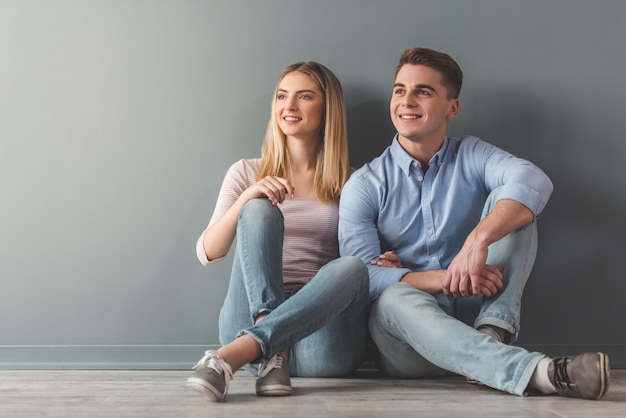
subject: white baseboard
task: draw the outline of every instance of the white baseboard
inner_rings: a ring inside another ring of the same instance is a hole
[[[206,350],[217,349],[218,345],[0,345],[0,369],[8,370],[29,369],[121,369],[155,369],[190,370],[203,355]]]
[[[219,345],[0,345],[0,370],[58,370],[67,369],[136,370],[190,370],[202,356],[206,350],[217,349]],[[585,344],[524,344],[523,347],[532,351],[542,352],[549,356],[569,355],[585,352],[601,351],[608,353],[612,368],[626,368],[626,345],[620,344],[601,345]]]

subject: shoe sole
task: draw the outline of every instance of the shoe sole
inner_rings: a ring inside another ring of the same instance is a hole
[[[466,382],[469,384],[480,386],[485,386],[485,384],[478,380],[468,377],[466,377]]]
[[[199,393],[208,397],[211,401],[216,402],[220,402],[224,400],[227,394],[221,394],[217,389],[210,385],[205,381],[201,379],[193,378],[189,378],[186,383],[186,386]]]
[[[609,386],[610,376],[610,368],[609,359],[607,354],[598,352],[600,364],[600,374],[601,386],[599,395],[594,399],[599,399],[605,395],[607,391]]]
[[[287,396],[292,393],[292,389],[290,386],[278,385],[265,386],[267,387],[257,388],[256,391],[257,395],[262,396]]]

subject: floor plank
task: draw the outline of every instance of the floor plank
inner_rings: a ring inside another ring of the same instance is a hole
[[[601,401],[590,401],[549,396],[518,397],[483,387],[467,384],[462,377],[421,380],[403,380],[383,378],[368,372],[357,373],[349,378],[335,379],[293,378],[294,394],[288,397],[259,397],[254,394],[255,378],[244,371],[237,373],[231,385],[227,401],[223,403],[212,403],[183,385],[190,371],[0,371],[0,417],[153,417],[208,417],[212,416],[263,417],[384,417],[403,417],[411,416],[428,417],[536,417],[540,418],[565,417],[626,417],[626,369],[613,369],[610,390]]]

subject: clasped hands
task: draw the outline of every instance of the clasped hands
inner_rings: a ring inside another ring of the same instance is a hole
[[[502,270],[502,266],[494,266],[486,264],[487,250],[475,252],[462,252],[457,255],[447,270],[437,272],[443,272],[441,286],[441,291],[447,295],[459,298],[466,298],[481,294],[488,298],[492,297],[498,294],[504,287]],[[371,260],[370,264],[384,267],[399,268],[403,267],[399,256],[394,251],[387,251],[375,259]]]

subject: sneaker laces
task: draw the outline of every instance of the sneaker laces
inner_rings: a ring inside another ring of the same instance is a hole
[[[564,389],[572,390],[573,388],[568,375],[567,371],[567,367],[571,359],[567,357],[563,357],[555,360],[554,363],[554,386]]]
[[[202,357],[192,369],[192,370],[196,370],[203,365],[206,364],[207,367],[212,369],[228,378],[228,380],[232,379],[233,375],[232,370],[229,364],[222,358],[218,355],[216,351],[209,350],[205,352],[204,356]]]
[[[264,377],[268,374],[274,369],[283,367],[283,362],[284,360],[282,356],[278,354],[276,354],[268,361],[261,364],[259,371],[258,377]]]

